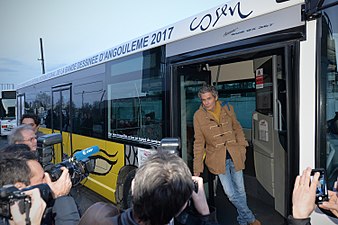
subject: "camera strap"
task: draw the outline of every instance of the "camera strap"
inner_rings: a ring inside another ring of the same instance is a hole
[[[29,216],[31,205],[31,201],[32,200],[28,199],[23,202],[25,202],[24,207],[25,207],[25,211],[26,219],[25,217],[26,225],[31,225],[30,217]]]

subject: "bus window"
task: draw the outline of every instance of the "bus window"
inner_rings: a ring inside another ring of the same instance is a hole
[[[319,110],[319,121],[318,132],[319,146],[317,144],[316,167],[321,167],[327,169],[328,183],[328,187],[331,191],[336,180],[337,182],[338,172],[338,70],[337,66],[338,54],[338,20],[337,13],[333,12],[338,9],[338,5],[326,10],[322,19],[321,40],[321,70],[318,78],[321,82],[320,91],[320,104],[325,107],[318,106],[322,110]]]
[[[136,57],[129,58],[126,60],[120,60],[110,64],[108,70],[110,74],[107,92],[108,100],[108,137],[126,138],[125,137],[140,138],[148,140],[156,140],[158,141],[162,139],[163,115],[162,109],[163,95],[163,86],[162,81],[163,75],[161,69],[161,52],[159,48],[154,50],[145,52],[142,54],[136,54]]]
[[[217,84],[216,87],[219,93],[220,100],[224,102],[228,102],[236,108],[236,115],[238,120],[243,128],[250,129],[252,125],[251,116],[255,108],[256,99],[255,96],[255,80],[251,79],[247,80],[243,80],[227,82]]]
[[[103,96],[104,98],[103,81],[94,81],[89,83],[74,85],[74,96],[72,100],[74,105],[73,124],[73,133],[94,137],[104,138],[104,107]]]

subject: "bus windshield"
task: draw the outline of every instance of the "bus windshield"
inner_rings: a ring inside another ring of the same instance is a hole
[[[15,111],[16,99],[15,91],[2,91],[2,97],[0,100],[0,118],[3,119],[14,119],[16,110]]]

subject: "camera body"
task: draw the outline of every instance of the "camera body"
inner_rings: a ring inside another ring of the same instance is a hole
[[[53,166],[49,169],[45,171],[50,175],[50,177],[53,182],[59,179],[62,173],[61,167],[62,168],[63,167],[67,168],[72,182],[73,187],[74,186],[78,184],[92,172],[94,171],[94,167],[92,162],[87,158],[81,160],[77,160],[73,158],[69,158],[60,163]]]
[[[62,173],[61,167],[68,168],[72,183],[73,187],[78,184],[94,170],[94,163],[88,158],[90,155],[99,151],[99,148],[96,146],[86,149],[80,152],[77,156],[81,157],[72,157],[70,158],[63,154],[62,155],[66,156],[61,163],[53,165],[52,161],[54,154],[54,145],[62,143],[62,135],[59,133],[50,134],[44,135],[38,138],[37,148],[37,152],[38,160],[46,172],[48,172],[53,182],[59,179]],[[83,152],[83,154],[80,153]]]
[[[40,194],[44,201],[47,203],[52,199],[51,191],[48,185],[46,184],[41,184],[22,189],[20,190],[10,183],[9,185],[4,185],[4,186],[0,188],[0,216],[6,218],[10,219],[11,218],[10,207],[15,201],[19,201],[19,208],[22,214],[23,212],[24,214],[27,203],[30,207],[31,200],[30,202],[30,197],[25,194],[24,192],[28,190],[31,190],[35,188],[39,188]]]
[[[320,173],[319,180],[318,184],[316,188],[316,202],[317,204],[321,204],[323,201],[327,201],[329,199],[328,197],[327,180],[326,173],[325,169],[321,168],[316,168],[311,171],[311,180],[312,180],[315,173],[318,172]]]
[[[55,133],[51,134],[47,134],[42,136],[37,139],[37,149],[36,153],[37,153],[38,160],[44,169],[45,169],[51,166],[52,163],[51,163],[54,156],[54,145],[62,143],[62,135],[59,133]]]

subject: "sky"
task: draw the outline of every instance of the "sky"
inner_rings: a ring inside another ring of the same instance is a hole
[[[226,0],[172,0],[168,1],[150,0],[137,1],[119,0],[99,0],[95,1],[85,0],[0,0],[0,84],[7,83],[17,85],[42,74],[40,49],[40,38],[42,38],[46,73],[115,46],[186,18],[227,2]]]

